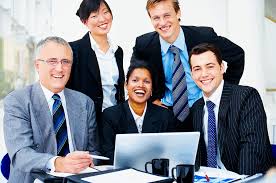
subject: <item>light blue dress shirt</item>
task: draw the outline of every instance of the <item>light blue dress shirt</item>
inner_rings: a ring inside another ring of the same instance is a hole
[[[190,66],[188,60],[189,58],[183,30],[180,27],[180,32],[177,38],[173,44],[175,46],[179,48],[180,50],[180,58],[182,63],[184,67],[184,70],[186,74],[186,78],[188,93],[188,103],[190,107],[192,106],[195,101],[202,97],[202,93],[199,87],[196,85],[191,76],[191,71]],[[161,102],[168,106],[173,106],[172,84],[172,80],[173,66],[174,57],[173,53],[169,50],[170,44],[164,40],[159,36],[160,40],[161,48],[162,60],[165,77],[165,86],[166,86],[164,99],[162,97]]]

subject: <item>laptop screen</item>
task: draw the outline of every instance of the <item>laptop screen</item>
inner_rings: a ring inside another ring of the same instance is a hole
[[[114,168],[124,168],[131,167],[140,170],[145,171],[145,163],[154,159],[165,158],[169,159],[169,168],[175,167],[178,164],[190,164],[194,165],[197,151],[200,133],[198,132],[179,132],[175,133],[153,133],[131,134],[120,134],[116,135],[115,149],[114,158]]]

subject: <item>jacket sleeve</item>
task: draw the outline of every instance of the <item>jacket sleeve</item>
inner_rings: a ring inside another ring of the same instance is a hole
[[[216,45],[220,50],[222,55],[222,59],[227,63],[227,69],[224,75],[224,80],[227,81],[232,84],[239,84],[239,82],[242,76],[244,70],[245,54],[243,49],[228,39],[224,37],[220,36],[217,35],[212,28],[210,28],[211,38],[210,42]]]
[[[102,118],[102,138],[101,143],[103,155],[111,159],[110,160],[110,161],[106,163],[110,164],[113,164],[114,159],[115,141],[116,133],[115,128],[112,121],[112,111],[108,110],[104,110]]]
[[[242,108],[240,112],[240,126],[239,128],[241,137],[240,138],[240,143],[239,162],[238,166],[240,174],[245,174],[249,175],[261,172],[266,171],[269,166],[270,161],[271,161],[270,157],[271,153],[270,144],[268,136],[266,116],[260,95],[258,93],[256,89],[252,89],[248,94],[243,102]]]
[[[25,107],[19,97],[15,95],[11,94],[5,98],[4,103],[4,121],[3,119],[4,127],[4,136],[7,149],[13,167],[20,170],[24,172],[31,172],[32,169],[38,169],[46,171],[46,164],[54,155],[46,153],[42,153],[37,149],[44,148],[34,143],[33,136],[33,131],[31,123],[30,109]]]

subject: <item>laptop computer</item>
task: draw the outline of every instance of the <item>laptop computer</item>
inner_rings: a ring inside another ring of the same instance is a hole
[[[120,134],[116,135],[115,147],[114,160],[114,168],[125,168],[129,167],[144,171],[145,171],[145,163],[154,159],[165,158],[169,159],[169,167],[170,169],[174,167],[178,164],[189,164],[194,165],[196,157],[200,133],[198,132],[176,132],[174,133],[153,133],[131,134]]]

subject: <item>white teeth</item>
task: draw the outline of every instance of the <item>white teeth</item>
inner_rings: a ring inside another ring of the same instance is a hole
[[[133,92],[138,93],[145,94],[145,91],[140,89],[138,89]]]
[[[165,26],[160,28],[162,31],[166,31],[169,30],[169,26]]]
[[[103,24],[98,26],[101,27],[99,28],[106,29],[108,25],[108,24]]]
[[[63,76],[52,75],[54,76],[52,77],[58,78],[62,78]]]
[[[213,80],[210,79],[208,80],[207,80],[202,81],[204,80],[200,81],[204,84],[208,84]]]

